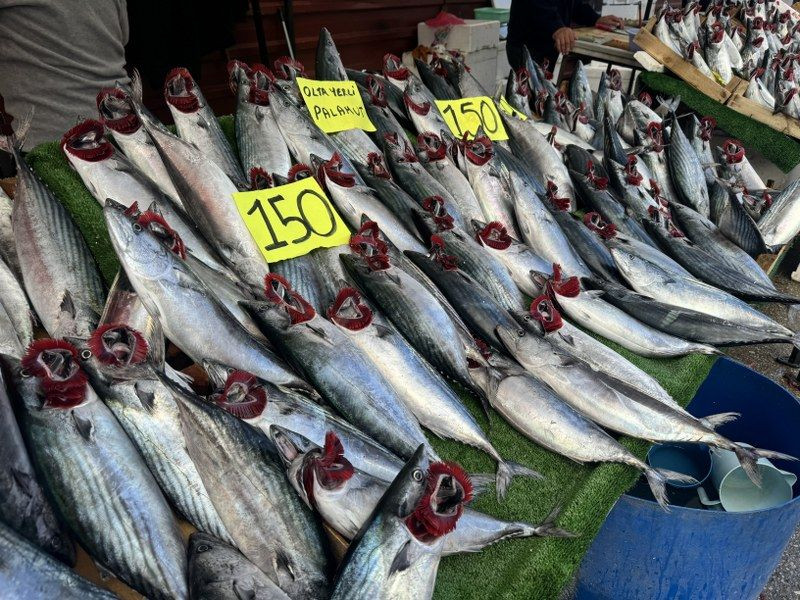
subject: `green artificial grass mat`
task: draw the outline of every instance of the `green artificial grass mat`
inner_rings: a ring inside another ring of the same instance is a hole
[[[716,118],[718,127],[744,143],[745,147],[754,148],[784,172],[788,172],[800,162],[800,142],[768,126],[728,108],[678,79],[665,74],[644,71],[640,76],[641,83],[652,90],[663,95],[680,96],[683,103],[702,115],[708,115]]]
[[[564,586],[569,583],[598,530],[617,499],[635,483],[640,475],[632,468],[614,464],[582,466],[537,446],[515,431],[495,413],[489,424],[476,399],[462,394],[466,404],[487,432],[491,440],[503,457],[536,469],[544,475],[544,481],[515,478],[503,503],[496,501],[493,490],[478,498],[473,507],[504,519],[540,523],[556,505],[563,508],[558,525],[581,535],[573,539],[543,539],[511,540],[497,544],[480,553],[447,557],[442,561],[434,597],[438,600],[462,600],[492,598],[515,599],[556,599]],[[31,166],[70,211],[90,246],[107,281],[113,280],[119,266],[103,222],[102,210],[70,166],[56,143],[37,146],[27,157]],[[713,365],[714,357],[694,355],[678,359],[656,360],[639,357],[610,342],[606,343],[655,377],[682,406],[689,402]],[[460,462],[470,472],[493,473],[495,465],[487,455],[470,447],[431,437],[432,444],[444,459]],[[621,442],[642,459],[649,446],[648,442],[626,438]],[[233,119],[223,116],[220,121],[227,136],[233,141]]]

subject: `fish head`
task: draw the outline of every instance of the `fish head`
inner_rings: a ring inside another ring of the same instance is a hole
[[[384,81],[377,77],[369,74],[366,79],[366,91],[369,98],[368,102],[377,107],[384,108],[388,106],[388,101]]]
[[[73,165],[78,161],[97,162],[110,158],[114,153],[114,148],[105,136],[105,127],[99,120],[89,119],[81,122],[66,132],[62,137],[60,146],[62,150]]]
[[[261,415],[266,408],[269,399],[266,387],[255,375],[245,371],[232,369],[226,371],[227,375],[220,391],[212,395],[208,398],[226,411],[241,419],[254,419]]]
[[[202,104],[200,94],[191,74],[186,68],[179,67],[171,70],[166,76],[164,86],[164,96],[168,106],[173,113],[177,111],[181,113],[193,113],[199,111]]]
[[[434,161],[444,159],[447,154],[447,145],[440,136],[433,132],[424,132],[417,135],[418,147],[421,153],[430,161]]]
[[[311,156],[312,167],[318,175],[320,182],[333,194],[342,193],[345,189],[354,188],[356,184],[355,176],[343,170],[343,162],[341,157],[338,152],[334,152],[330,159],[326,160],[320,158],[313,154]]]
[[[151,349],[143,333],[123,323],[106,323],[97,328],[88,339],[67,338],[78,350],[81,367],[88,373],[93,384],[108,385],[115,380],[125,380],[148,376],[152,367],[150,361]]]
[[[636,250],[634,241],[621,235],[618,235],[605,241],[611,254],[616,266],[625,279],[629,281],[637,281],[647,285],[655,282],[654,272],[651,276],[646,275],[650,272],[653,265],[643,257]]]
[[[496,221],[484,224],[474,220],[472,222],[476,232],[476,238],[480,245],[499,251],[507,250],[512,244],[512,238],[508,233],[505,226],[501,223]]]
[[[512,356],[518,356],[523,347],[526,336],[531,335],[522,328],[513,329],[503,325],[498,325],[495,329],[495,334],[506,349],[510,352]]]
[[[288,92],[279,85],[272,85],[268,87],[269,104],[275,116],[279,123],[285,125],[287,131],[293,130],[300,125],[303,118],[295,101]]]
[[[436,462],[430,464],[425,475],[424,490],[413,511],[405,520],[406,527],[420,542],[429,543],[454,530],[463,512],[464,504],[469,502],[473,495],[473,487],[468,475],[457,463]]]
[[[282,56],[273,61],[275,77],[279,78],[285,81],[293,81],[298,77],[308,77],[303,64],[297,60],[287,56]]]
[[[221,543],[216,537],[199,531],[196,531],[190,535],[189,542],[189,551],[190,563],[194,564],[200,555],[204,555],[208,553],[212,553],[215,548],[221,544]]]
[[[327,316],[330,321],[339,326],[350,331],[359,331],[368,327],[373,322],[373,312],[363,299],[361,295],[355,288],[349,287],[345,287],[340,290],[331,306],[327,309]]]
[[[382,62],[382,71],[384,76],[388,78],[405,84],[411,76],[411,71],[402,64],[402,60],[394,54],[389,53],[384,55]]]
[[[376,222],[367,220],[363,222],[360,228],[351,236],[349,244],[350,248],[354,254],[340,254],[340,258],[347,269],[354,275],[368,276],[370,272],[384,271],[390,268],[389,249],[388,243],[384,239]]]
[[[141,121],[136,113],[129,96],[124,90],[118,87],[104,88],[96,95],[96,102],[101,122],[109,129],[115,133],[125,135],[135,133],[141,126]]]
[[[321,78],[324,73],[326,79],[334,79],[345,82],[348,78],[337,49],[333,39],[327,28],[322,27],[319,34],[318,43],[316,51],[316,62],[317,76]]]
[[[20,367],[14,376],[20,380],[35,379],[38,387],[36,397],[38,402],[32,397],[23,399],[27,408],[46,409],[66,409],[73,408],[85,402],[88,395],[88,378],[80,363],[79,351],[74,345],[65,340],[39,339],[30,344],[20,361]],[[24,384],[28,387],[35,384]]]
[[[420,115],[426,115],[431,111],[432,106],[424,92],[424,88],[422,82],[412,75],[408,80],[403,96],[404,102],[408,110],[412,111]]]
[[[103,211],[106,223],[115,251],[123,264],[128,275],[131,279],[135,277],[150,280],[161,279],[173,268],[175,257],[171,250],[146,227],[139,223],[138,219],[139,215],[132,214],[123,206],[111,199],[107,199]]]

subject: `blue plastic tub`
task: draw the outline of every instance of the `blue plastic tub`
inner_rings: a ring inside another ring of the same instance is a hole
[[[579,568],[576,598],[586,600],[743,600],[757,598],[779,561],[783,550],[800,520],[800,499],[796,483],[792,500],[778,507],[762,511],[738,513],[672,506],[669,514],[651,500],[629,494],[622,496],[612,510]],[[730,359],[720,358],[688,407],[691,413],[701,416],[730,411],[741,412],[741,419],[720,428],[720,433],[736,440],[800,457],[800,404],[791,393],[760,374]],[[773,461],[777,467],[800,475],[800,464],[786,461]]]

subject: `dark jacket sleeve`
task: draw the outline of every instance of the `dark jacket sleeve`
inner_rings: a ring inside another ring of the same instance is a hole
[[[561,5],[560,1],[548,0],[515,0],[512,4],[512,11],[515,4],[520,4],[524,6],[525,18],[526,25],[533,31],[549,40],[554,32],[558,29],[570,25],[565,20],[560,9]]]
[[[595,11],[585,0],[573,0],[573,4],[572,19],[575,24],[581,26],[593,26],[600,17],[600,14]]]

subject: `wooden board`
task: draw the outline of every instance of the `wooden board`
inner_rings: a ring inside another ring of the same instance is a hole
[[[742,80],[740,84],[736,89],[725,105],[739,113],[749,117],[789,136],[800,139],[800,121],[792,118],[782,113],[775,114],[772,110],[755,101],[745,97],[744,94],[748,86],[748,82]]]
[[[687,83],[702,93],[723,104],[729,99],[742,80],[735,76],[726,86],[722,86],[716,81],[706,76],[691,64],[658,39],[652,32],[657,18],[653,17],[648,22],[639,32],[634,39],[634,43]]]

